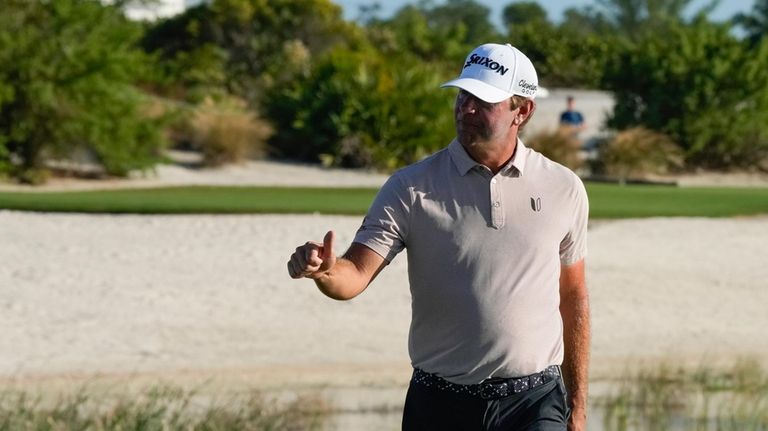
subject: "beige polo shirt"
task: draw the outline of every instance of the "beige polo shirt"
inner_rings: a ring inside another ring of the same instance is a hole
[[[513,159],[496,175],[470,158],[462,146],[455,139],[448,147],[419,162],[394,173],[378,193],[354,240],[368,247],[389,261],[406,247],[412,303],[412,317],[409,339],[409,352],[413,366],[459,384],[474,384],[491,377],[513,377],[531,374],[561,363],[563,358],[562,320],[559,311],[559,286],[560,264],[574,264],[585,256],[588,207],[586,192],[580,179],[570,170],[525,147],[520,140]]]

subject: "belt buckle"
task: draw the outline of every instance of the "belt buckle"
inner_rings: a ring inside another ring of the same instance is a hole
[[[504,397],[510,394],[509,386],[505,381],[500,383],[482,383],[481,385],[480,396],[485,399],[488,399]]]

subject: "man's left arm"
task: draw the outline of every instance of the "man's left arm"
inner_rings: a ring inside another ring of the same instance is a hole
[[[564,381],[568,392],[570,404],[572,411],[568,426],[568,431],[586,430],[588,373],[590,345],[590,319],[589,300],[585,277],[585,264],[583,258],[576,263],[561,266],[560,285],[560,311],[563,319],[564,335],[564,359],[562,367]]]

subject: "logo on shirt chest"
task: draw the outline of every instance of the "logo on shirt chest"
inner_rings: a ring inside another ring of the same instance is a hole
[[[539,197],[535,198],[531,196],[530,201],[531,207],[534,212],[540,212],[541,210],[541,198]]]

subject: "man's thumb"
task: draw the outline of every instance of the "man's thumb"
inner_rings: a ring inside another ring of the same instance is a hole
[[[323,240],[323,259],[327,259],[335,256],[333,249],[335,237],[334,231],[331,230],[327,232]]]

